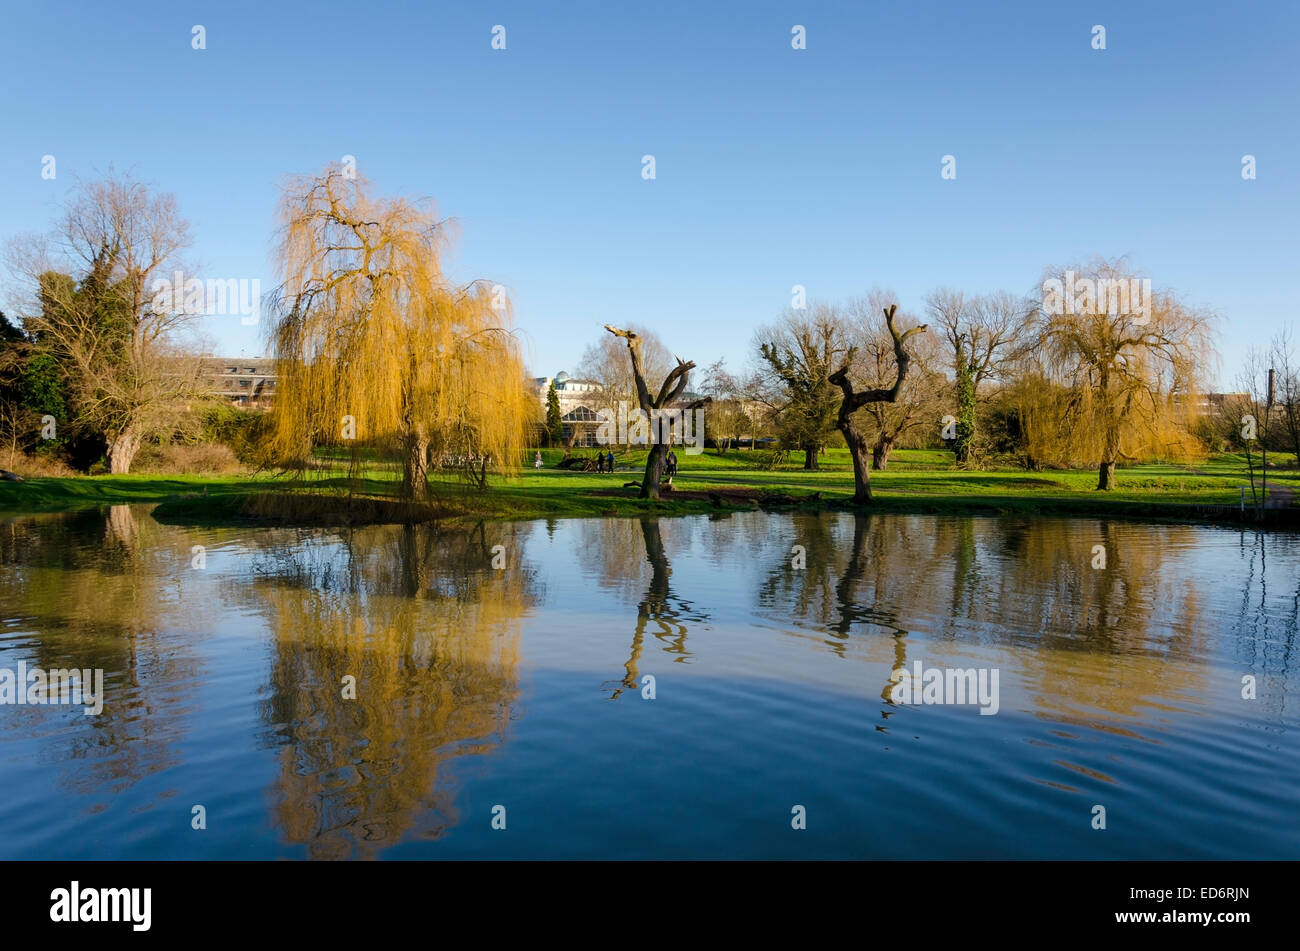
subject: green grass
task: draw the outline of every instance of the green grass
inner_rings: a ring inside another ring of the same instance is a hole
[[[159,518],[196,522],[247,518],[252,511],[304,522],[404,520],[453,517],[490,519],[692,513],[716,511],[710,501],[667,497],[658,503],[638,501],[633,490],[619,491],[624,482],[640,481],[646,451],[617,454],[618,468],[612,475],[553,469],[562,452],[543,449],[544,469],[528,467],[515,479],[497,480],[482,494],[453,482],[439,482],[433,502],[414,506],[395,500],[398,467],[372,457],[364,460],[353,482],[340,464],[320,486],[332,490],[304,492],[294,481],[273,476],[171,476],[143,475],[32,479],[21,483],[0,482],[0,512],[60,511],[107,504],[160,502]],[[1116,491],[1097,493],[1095,470],[1030,472],[1005,466],[967,472],[954,467],[950,453],[934,450],[896,450],[886,472],[871,473],[877,511],[974,513],[1005,512],[1120,515],[1179,519],[1205,516],[1199,506],[1236,506],[1247,480],[1244,458],[1222,455],[1200,465],[1150,464],[1118,469]],[[847,450],[831,450],[817,471],[805,472],[794,454],[791,463],[775,470],[756,466],[769,457],[763,452],[680,454],[676,490],[744,490],[804,497],[820,491],[822,505],[847,501],[854,486]],[[1269,471],[1270,486],[1300,490],[1300,474],[1292,457],[1276,456],[1269,459],[1286,467]],[[348,488],[367,501],[345,498]]]
[[[269,477],[181,475],[126,475],[116,476],[34,478],[19,482],[0,482],[0,511],[19,512],[33,512],[67,510],[111,504],[156,502],[191,495],[225,496],[245,494],[266,489],[274,484]]]

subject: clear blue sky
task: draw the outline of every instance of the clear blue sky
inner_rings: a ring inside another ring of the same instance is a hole
[[[462,226],[455,275],[488,278],[509,286],[536,374],[571,369],[606,321],[651,325],[674,351],[703,365],[724,354],[734,369],[745,363],[752,330],[788,306],[792,284],[833,300],[888,285],[910,309],[938,284],[976,291],[1035,288],[1043,268],[1097,255],[1127,255],[1141,272],[1222,314],[1224,373],[1230,379],[1247,347],[1299,317],[1294,289],[1300,269],[1300,3],[754,3],[490,3],[6,3],[0,25],[6,92],[0,102],[0,237],[46,228],[74,179],[116,166],[176,194],[195,231],[194,256],[209,277],[275,279],[270,256],[277,185],[284,174],[312,171],[348,153],[382,192],[429,196]],[[207,321],[226,352],[262,353],[261,331],[228,316]],[[1242,155],[1257,156],[1258,180],[1241,180]],[[957,180],[940,179],[942,155],[956,155]],[[42,155],[56,156],[58,179],[41,180]],[[641,179],[641,155],[656,156],[657,180]],[[807,27],[807,50],[791,49],[792,25]],[[1092,25],[1107,27],[1107,50],[1091,49]],[[493,25],[506,26],[507,50],[490,49]],[[192,25],[205,26],[207,50],[191,49]]]

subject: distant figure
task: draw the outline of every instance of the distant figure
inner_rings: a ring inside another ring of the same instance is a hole
[[[670,450],[667,457],[667,470],[670,478],[676,474],[678,461],[674,451]]]
[[[540,469],[543,464],[543,460],[540,451],[537,451],[535,455],[534,464],[535,469]]]
[[[604,472],[604,457],[602,453],[598,451],[596,459],[597,469],[598,474]]]
[[[615,458],[611,449],[607,455],[606,460],[609,472],[614,472],[615,466]]]

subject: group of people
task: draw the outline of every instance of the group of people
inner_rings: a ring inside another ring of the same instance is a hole
[[[598,452],[596,458],[597,472],[614,472],[615,466],[615,457],[611,449],[605,454]],[[675,452],[670,450],[666,459],[666,475],[671,479],[677,472],[678,461]],[[542,454],[538,450],[535,455],[534,464],[535,469],[540,469],[543,465]]]

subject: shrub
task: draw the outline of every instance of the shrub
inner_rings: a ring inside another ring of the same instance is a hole
[[[208,408],[202,415],[202,438],[205,442],[223,444],[231,449],[240,462],[252,465],[261,463],[269,433],[270,414],[258,411],[247,411],[223,404]]]
[[[241,465],[234,451],[226,445],[219,443],[203,443],[192,445],[179,444],[163,447],[160,451],[161,468],[165,471],[173,473],[208,474],[220,474],[241,470]]]
[[[78,475],[77,471],[69,467],[54,453],[37,453],[28,454],[20,453],[8,458],[8,463],[5,467],[25,478],[56,477],[60,478]]]
[[[219,474],[238,471],[242,468],[235,454],[229,447],[219,443],[177,444],[159,445],[155,443],[146,443],[141,446],[132,467],[132,471],[141,472],[178,474]]]

